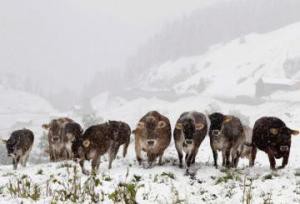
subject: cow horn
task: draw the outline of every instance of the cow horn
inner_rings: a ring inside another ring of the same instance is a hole
[[[271,134],[276,135],[278,134],[278,129],[276,128],[271,128],[270,131]]]
[[[139,122],[137,125],[137,129],[143,129],[145,125],[145,123],[143,122]]]
[[[202,123],[196,123],[195,126],[196,130],[201,130],[206,126]]]
[[[181,129],[183,128],[182,123],[177,123],[176,125],[176,129],[182,130]]]
[[[226,123],[230,122],[233,118],[232,116],[225,116],[224,119],[224,123]]]
[[[1,139],[0,138],[0,143],[6,144],[7,142],[7,140]]]
[[[89,147],[90,143],[90,141],[89,140],[85,140],[83,141],[83,145],[85,148]]]
[[[158,128],[162,128],[166,127],[166,122],[164,121],[159,121],[158,126]]]

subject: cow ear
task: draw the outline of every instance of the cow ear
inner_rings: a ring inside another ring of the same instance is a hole
[[[137,124],[137,128],[135,129],[143,129],[145,125],[145,123],[144,122],[140,122]]]
[[[167,125],[165,121],[159,121],[158,126],[158,128],[163,128],[167,126],[165,125]]]
[[[6,144],[8,140],[0,139],[0,143]]]
[[[83,142],[83,146],[86,148],[90,146],[90,140],[84,140]]]
[[[179,130],[181,130],[183,127],[182,123],[177,123],[175,128]]]
[[[299,131],[295,130],[291,130],[291,134],[294,135],[299,135]]]
[[[276,135],[277,135],[279,131],[278,130],[277,128],[271,128],[270,131],[271,134]]]
[[[43,124],[42,127],[43,128],[47,130],[49,129],[50,125],[48,124]]]
[[[202,123],[199,123],[195,124],[196,131],[197,130],[201,130],[206,126]]]
[[[227,123],[229,122],[234,118],[231,116],[225,116],[223,121],[225,122],[223,123]]]

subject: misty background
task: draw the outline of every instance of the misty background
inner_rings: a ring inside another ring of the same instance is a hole
[[[183,1],[178,0],[150,1],[131,0],[127,1],[65,0],[67,1],[52,0],[40,1],[36,0],[20,1],[0,1],[0,84],[7,87],[32,93],[41,96],[50,102],[56,109],[64,111],[70,110],[76,105],[86,108],[90,107],[90,100],[97,95],[107,91],[114,95],[130,99],[142,96],[147,97],[157,96],[169,100],[177,96],[168,91],[154,91],[144,90],[140,87],[140,83],[152,67],[158,66],[166,61],[175,60],[181,57],[200,55],[204,53],[213,45],[227,42],[251,33],[264,33],[273,31],[287,25],[300,21],[300,2],[296,0],[205,0],[199,1],[195,0]]]

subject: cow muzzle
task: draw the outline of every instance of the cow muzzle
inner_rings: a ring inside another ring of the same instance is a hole
[[[147,140],[147,144],[150,146],[154,146],[155,142],[155,140],[151,139],[149,140]]]
[[[193,144],[193,140],[191,139],[186,139],[185,142],[188,146],[189,145]]]
[[[212,135],[216,137],[218,137],[220,135],[220,131],[218,130],[212,130]]]
[[[287,146],[280,146],[280,151],[285,152],[289,151],[289,146],[285,145]]]

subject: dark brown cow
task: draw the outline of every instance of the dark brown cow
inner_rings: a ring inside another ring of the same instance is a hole
[[[84,167],[84,161],[87,160],[92,160],[92,169],[93,173],[97,173],[98,169],[99,169],[100,161],[101,156],[105,154],[109,149],[111,145],[111,131],[108,124],[104,123],[105,124],[95,125],[90,127],[85,131],[83,135],[75,140],[72,145],[72,151],[74,156],[74,160],[79,163],[81,167],[84,174],[89,174],[89,173]]]
[[[115,159],[119,149],[122,144],[123,146],[123,157],[125,157],[127,153],[127,149],[129,145],[130,141],[131,130],[128,124],[118,121],[110,121],[107,123],[110,131],[110,135],[111,143],[109,151],[109,170],[112,166],[112,161]]]
[[[203,113],[195,112],[187,112],[183,113],[177,121],[176,126],[174,130],[174,138],[176,149],[178,153],[179,161],[179,165],[182,169],[183,150],[186,154],[185,159],[187,167],[187,173],[188,173],[190,165],[195,163],[195,159],[199,148],[207,133],[208,128],[207,123],[206,117]]]
[[[83,134],[83,130],[79,124],[75,122],[70,122],[66,124],[62,131],[63,131],[62,136],[64,145],[64,149],[65,153],[63,157],[67,159],[73,159],[72,146],[72,142],[76,140],[78,138]]]
[[[21,130],[17,130],[11,133],[10,139],[6,140],[2,140],[6,145],[9,158],[10,157],[12,157],[13,161],[13,169],[16,170],[19,163],[21,161],[21,165],[25,167],[34,142],[34,135],[32,131],[27,129],[23,129]]]
[[[171,139],[171,126],[168,118],[162,115],[156,111],[151,111],[146,114],[139,122],[134,132],[135,136],[135,148],[137,160],[141,165],[142,161],[142,157],[141,153],[143,151],[147,153],[148,161],[150,167],[154,161],[159,157],[159,164],[162,165],[162,159],[165,149],[169,146]]]
[[[281,119],[274,117],[262,117],[256,121],[253,130],[253,144],[259,149],[267,153],[269,158],[270,164],[271,169],[275,169],[276,165],[275,159],[283,158],[282,165],[278,168],[284,168],[288,163],[289,156],[290,152],[291,140],[291,135],[298,135],[300,131],[293,130],[287,127],[285,123]]]

